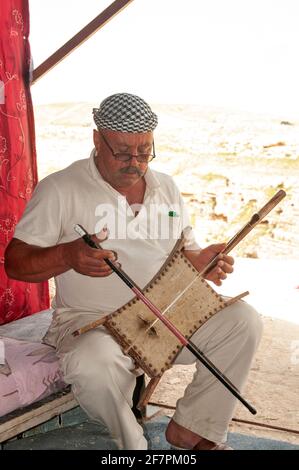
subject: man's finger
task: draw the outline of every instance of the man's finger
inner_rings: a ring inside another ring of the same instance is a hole
[[[210,249],[216,254],[221,252],[226,247],[226,243],[223,243],[219,244],[213,244],[208,247]]]
[[[217,272],[217,275],[218,279],[224,280],[228,277],[227,276],[226,272],[221,269],[220,268]]]
[[[234,265],[234,258],[230,256],[226,255],[222,255],[222,260],[231,265]]]
[[[91,248],[91,250],[88,250],[87,254],[89,258],[91,258],[95,260],[104,260],[104,258],[107,258],[111,260],[111,261],[115,261],[116,259],[116,257],[115,252],[108,250],[98,250]]]
[[[101,272],[92,272],[88,273],[88,276],[91,277],[105,277],[110,275],[114,272],[111,270],[107,270],[109,271]]]
[[[102,242],[108,239],[109,235],[109,231],[106,225],[105,225],[102,230],[98,233],[94,235],[95,237],[95,241]]]
[[[102,272],[106,271],[111,270],[113,271],[113,269],[106,263],[104,264],[99,265],[99,271],[104,271]],[[114,264],[116,268],[121,268],[121,264],[117,262],[114,262],[116,263],[112,263]]]
[[[113,269],[106,263],[107,262],[101,260],[99,261],[92,259],[91,260],[91,261],[84,265],[82,265],[87,271],[100,272],[105,272]],[[115,262],[112,264],[114,264],[116,268],[121,268],[121,264],[119,262]]]
[[[223,261],[224,260],[219,260],[217,264],[218,268],[224,272],[227,273],[232,273],[234,269],[232,265]]]

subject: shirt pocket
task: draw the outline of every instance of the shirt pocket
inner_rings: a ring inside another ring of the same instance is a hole
[[[176,240],[181,237],[182,227],[182,221],[180,215],[176,214],[177,215],[169,215],[170,211],[166,212],[161,211],[156,214],[155,221],[151,220],[150,228],[151,230],[151,238],[155,237],[154,238],[162,240]]]

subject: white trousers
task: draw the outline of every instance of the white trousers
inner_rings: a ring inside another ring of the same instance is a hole
[[[119,448],[128,449],[147,449],[147,442],[144,436],[142,427],[138,424],[132,411],[132,396],[136,381],[135,366],[131,358],[123,354],[120,347],[104,328],[104,326],[90,331],[70,341],[69,335],[60,341],[57,350],[65,381],[72,385],[72,390],[79,404],[92,420],[106,425]],[[238,301],[214,315],[190,338],[241,392],[244,387],[253,357],[260,340],[262,331],[262,323],[260,317],[252,307],[243,301]],[[175,364],[193,364],[196,360],[196,370],[192,382],[187,386],[183,397],[179,399],[173,419],[179,424],[199,435],[216,443],[225,442],[227,437],[227,431],[237,400],[187,349],[183,348],[177,359]]]

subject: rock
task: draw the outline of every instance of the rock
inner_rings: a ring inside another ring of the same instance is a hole
[[[262,147],[265,149],[273,147],[278,147],[287,145],[286,144],[286,143],[282,141],[279,141],[279,142],[271,144],[265,145]]]
[[[258,258],[258,254],[255,252],[246,252],[245,254],[244,252],[244,257],[257,259]]]
[[[280,124],[283,125],[287,125],[291,126],[294,125],[294,124],[288,121],[281,121]]]

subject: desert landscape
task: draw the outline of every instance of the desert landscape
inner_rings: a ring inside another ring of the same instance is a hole
[[[299,258],[299,189],[298,185],[299,169],[299,144],[298,123],[261,115],[253,115],[249,113],[192,106],[156,105],[154,108],[159,116],[159,125],[155,133],[155,142],[157,157],[151,164],[152,168],[172,175],[180,189],[189,207],[192,223],[197,232],[199,242],[203,244],[226,239],[236,232],[254,211],[262,206],[279,189],[284,189],[288,196],[237,250],[234,255],[256,258]],[[35,111],[39,176],[40,180],[48,174],[67,166],[75,160],[88,157],[92,147],[92,135],[93,123],[91,112],[93,105],[88,103],[62,104],[38,106]]]
[[[249,219],[255,211],[261,208],[278,189],[284,189],[288,195],[243,242],[232,253],[236,258],[236,268],[234,273],[219,290],[228,295],[236,295],[245,290],[250,290],[248,300],[262,315],[265,327],[263,338],[251,371],[245,396],[258,410],[258,414],[253,417],[239,404],[234,415],[236,419],[253,423],[232,422],[231,430],[279,439],[299,444],[299,277],[299,121],[290,120],[287,116],[266,116],[232,110],[179,105],[152,105],[159,117],[159,125],[155,134],[156,158],[151,165],[153,169],[172,174],[189,208],[192,223],[201,246],[229,240]],[[60,103],[35,107],[39,179],[61,169],[78,159],[87,158],[92,148],[92,133],[93,125],[91,109],[98,104],[82,103]],[[176,366],[165,373],[151,401],[166,407],[162,411],[169,414],[192,376],[194,366]],[[268,426],[275,426],[284,429],[276,430]],[[254,422],[263,424],[255,427]],[[51,282],[51,295],[54,288]]]

